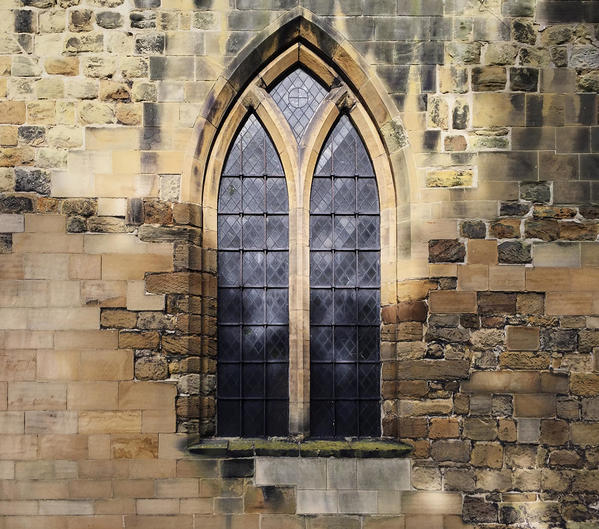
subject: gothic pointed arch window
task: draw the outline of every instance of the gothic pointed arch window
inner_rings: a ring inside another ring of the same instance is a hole
[[[381,250],[393,245],[391,228],[386,230],[388,240],[381,242],[381,191],[372,156],[363,135],[369,117],[349,89],[329,68],[321,64],[319,74],[300,61],[277,72],[265,71],[247,89],[228,120],[230,142],[220,144],[227,151],[220,164],[216,211],[218,301],[217,322],[217,435],[227,437],[253,437],[301,435],[318,438],[377,437],[381,435],[382,392],[381,387]]]

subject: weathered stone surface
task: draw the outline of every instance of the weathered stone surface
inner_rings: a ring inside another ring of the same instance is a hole
[[[484,239],[486,236],[486,225],[484,221],[478,220],[469,220],[471,221],[466,221],[461,224],[461,230],[462,236],[473,239]]]
[[[135,360],[135,377],[140,380],[162,380],[168,377],[168,364],[165,358],[160,356],[155,355],[153,356],[144,356]]]
[[[498,508],[496,504],[486,502],[483,498],[467,496],[464,500],[462,518],[468,523],[498,523]]]
[[[532,262],[531,249],[531,245],[517,241],[507,241],[498,245],[498,258],[500,263],[513,264],[524,264]]]
[[[465,255],[465,248],[463,244],[457,240],[445,239],[434,239],[429,241],[429,262],[463,262]]]

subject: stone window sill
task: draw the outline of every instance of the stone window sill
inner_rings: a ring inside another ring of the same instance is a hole
[[[189,452],[198,456],[211,457],[241,457],[264,456],[336,457],[341,458],[395,458],[407,456],[412,449],[409,445],[393,440],[374,439],[340,440],[311,440],[297,441],[282,439],[205,439],[188,447]]]

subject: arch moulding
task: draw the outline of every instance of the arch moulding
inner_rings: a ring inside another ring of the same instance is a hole
[[[204,107],[196,121],[184,162],[181,201],[202,205],[205,221],[211,214],[211,207],[217,203],[210,199],[218,189],[219,172],[215,170],[222,166],[228,145],[239,124],[249,109],[254,109],[271,135],[276,135],[279,129],[285,137],[287,124],[267,123],[275,113],[269,113],[255,89],[247,89],[254,80],[266,86],[295,64],[300,64],[331,87],[336,77],[346,83],[358,103],[359,112],[352,111],[351,116],[366,142],[378,175],[383,164],[391,178],[392,188],[381,189],[381,194],[391,192],[396,226],[395,256],[397,260],[410,259],[410,204],[415,187],[413,177],[414,171],[406,132],[395,104],[374,72],[346,38],[330,25],[306,9],[298,7],[282,16],[258,34],[220,75],[207,97]],[[284,168],[298,162],[297,158],[279,151]],[[214,248],[212,234],[205,232],[204,245]],[[279,146],[281,138],[272,137],[274,144]],[[289,188],[291,201],[293,191]]]

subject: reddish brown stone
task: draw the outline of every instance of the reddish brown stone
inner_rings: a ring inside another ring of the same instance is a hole
[[[465,255],[465,245],[456,239],[434,239],[429,241],[429,262],[435,263],[448,262],[463,262]]]

